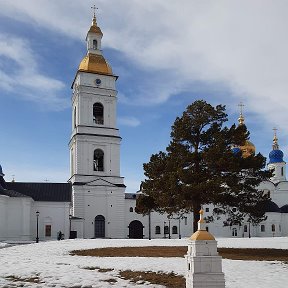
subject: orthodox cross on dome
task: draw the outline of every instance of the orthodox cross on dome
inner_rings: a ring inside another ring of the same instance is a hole
[[[239,125],[243,125],[244,123],[243,108],[245,106],[241,101],[238,105],[239,108],[240,106],[240,117],[238,119]]]
[[[278,140],[277,135],[277,131],[278,129],[274,127],[272,130],[274,131],[273,144],[272,146],[273,150],[278,150],[279,148]]]
[[[198,222],[198,230],[206,230],[205,226],[204,228],[205,223],[204,216],[204,210],[201,208],[200,212],[199,210],[200,218]]]
[[[99,10],[97,9],[99,8],[94,5],[90,8],[94,10],[93,13],[93,25],[95,20],[95,25],[96,23],[96,10]]]

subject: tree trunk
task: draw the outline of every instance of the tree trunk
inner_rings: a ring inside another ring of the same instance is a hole
[[[196,232],[198,229],[198,222],[200,218],[200,214],[199,213],[201,209],[201,205],[200,204],[197,204],[193,205],[193,232]]]

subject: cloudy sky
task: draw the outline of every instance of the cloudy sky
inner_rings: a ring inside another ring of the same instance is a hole
[[[117,82],[118,96],[118,124],[122,138],[121,155],[121,173],[125,178],[128,192],[136,192],[143,177],[142,164],[149,161],[150,155],[164,149],[169,141],[170,128],[175,118],[183,112],[187,105],[198,99],[204,99],[212,104],[226,104],[230,123],[237,122],[239,111],[238,102],[245,103],[244,112],[246,123],[251,133],[251,139],[258,151],[267,156],[272,147],[273,127],[277,127],[280,147],[286,154],[288,131],[288,101],[288,57],[287,18],[288,2],[280,0],[182,0],[178,1],[164,0],[97,0],[97,21],[104,34],[102,42],[105,57],[111,65],[115,74],[120,76]],[[91,22],[93,1],[73,0],[0,0],[0,161],[8,182],[14,176],[17,181],[56,181],[65,182],[69,177],[69,156],[68,143],[71,131],[71,85],[80,62],[86,52],[85,38]]]

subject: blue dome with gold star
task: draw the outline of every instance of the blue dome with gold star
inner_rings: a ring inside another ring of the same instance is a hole
[[[280,150],[278,149],[274,149],[276,150],[272,150],[269,154],[269,163],[279,163],[284,162],[283,157],[284,157],[284,153]]]
[[[235,155],[239,155],[243,153],[242,152],[240,148],[238,147],[234,147],[231,149],[233,154]]]
[[[280,163],[284,162],[283,157],[284,157],[284,153],[279,149],[278,140],[276,133],[277,128],[274,128],[274,135],[272,149],[273,149],[269,154],[269,164],[276,163]]]

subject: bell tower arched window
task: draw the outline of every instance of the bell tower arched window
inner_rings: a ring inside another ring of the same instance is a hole
[[[96,50],[97,50],[97,40],[93,40],[93,49]]]
[[[76,128],[77,122],[76,118],[77,120],[76,116],[77,118],[76,110],[76,106],[74,109],[74,119],[73,120],[74,124],[74,128]]]
[[[103,125],[104,123],[104,108],[102,104],[100,103],[95,103],[93,106],[93,121],[96,125],[97,124]]]
[[[100,149],[96,149],[94,152],[93,169],[95,171],[104,171],[104,152]]]

